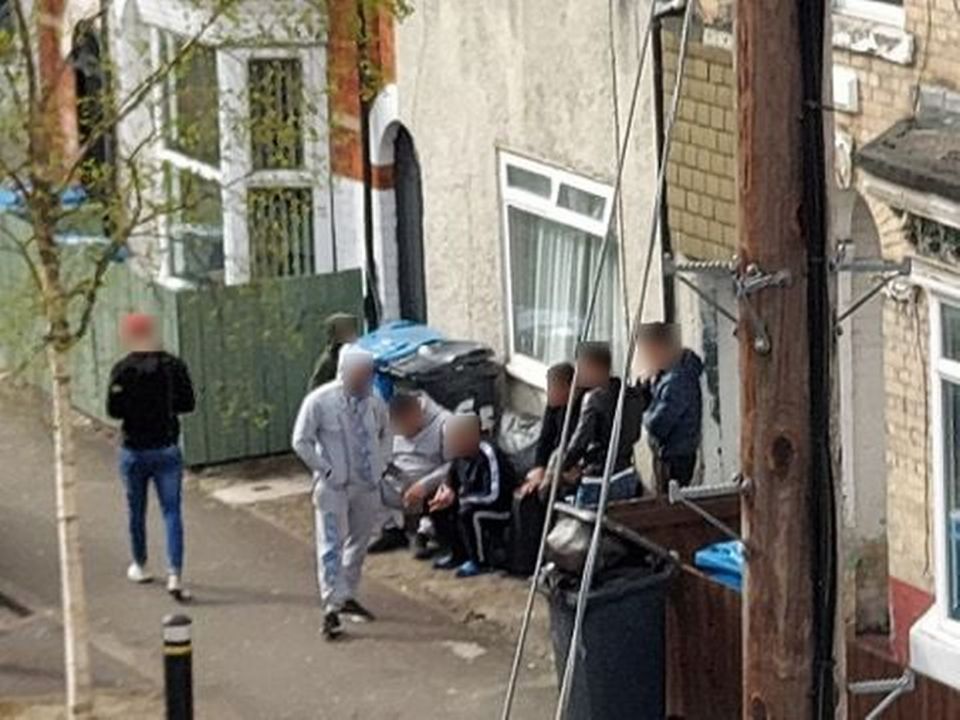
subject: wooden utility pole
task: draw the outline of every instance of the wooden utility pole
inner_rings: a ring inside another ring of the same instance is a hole
[[[811,78],[821,77],[822,57],[811,62],[811,45],[822,28],[823,0],[754,0],[738,3],[736,23],[739,136],[738,176],[741,274],[748,292],[741,298],[740,319],[742,399],[742,471],[749,485],[743,499],[742,524],[748,553],[743,608],[743,717],[755,720],[816,717],[823,705],[817,667],[830,664],[817,641],[822,625],[824,589],[819,558],[821,527],[814,512],[823,486],[829,487],[829,473],[820,478],[823,438],[813,432],[813,419],[821,407],[820,387],[811,389],[813,379],[830,386],[822,373],[826,348],[817,338],[823,314],[819,296],[824,276],[810,269],[822,265],[824,231],[822,196],[824,177],[816,177],[823,147],[811,149],[811,126],[821,122],[809,113],[821,113],[819,90],[811,95]],[[810,16],[819,4],[821,25],[810,25]]]

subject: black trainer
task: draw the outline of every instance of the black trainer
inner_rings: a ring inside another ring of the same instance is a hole
[[[384,553],[399,549],[409,547],[409,540],[404,530],[392,527],[383,529],[379,537],[374,540],[368,547],[368,552],[374,554]]]
[[[424,533],[417,533],[414,538],[413,543],[413,555],[415,559],[423,561],[429,559],[435,555],[437,551],[436,546],[431,542],[431,538]]]
[[[335,611],[329,611],[324,616],[322,632],[324,636],[327,640],[334,640],[340,637],[343,633],[343,628],[340,621],[339,614]]]
[[[370,622],[376,620],[375,615],[353,598],[345,601],[341,610],[341,614],[348,616],[351,621],[356,622]]]

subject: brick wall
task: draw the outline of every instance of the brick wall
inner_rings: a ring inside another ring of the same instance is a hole
[[[668,219],[674,251],[690,257],[705,259],[729,259],[737,246],[736,219],[735,155],[736,119],[734,107],[735,82],[732,52],[726,48],[711,46],[705,42],[703,25],[693,29],[686,57],[682,93],[668,164]],[[678,61],[679,27],[672,21],[663,25],[664,106],[668,107],[675,81]]]

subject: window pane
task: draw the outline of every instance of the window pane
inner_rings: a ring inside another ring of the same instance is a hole
[[[606,202],[604,198],[568,185],[562,184],[559,190],[557,202],[559,206],[594,219],[602,219]]]
[[[195,281],[221,281],[224,267],[223,236],[223,213],[220,186],[188,171],[174,168],[168,164],[165,168],[168,198],[171,222],[170,231],[171,250],[170,259],[171,275]]]
[[[271,59],[267,60],[254,60],[249,63],[249,83],[253,169],[286,169],[303,167],[302,116],[303,92],[301,63],[295,59]]]
[[[942,331],[943,335],[942,342],[943,346],[942,353],[944,357],[956,360],[960,360],[960,307],[956,307],[944,304],[942,307]]]
[[[216,50],[196,44],[180,56],[184,41],[171,33],[161,33],[162,56],[167,63],[177,61],[173,71],[169,73],[164,83],[164,129],[167,146],[210,165],[219,165],[219,101]]]
[[[948,607],[951,617],[956,620],[960,620],[960,385],[943,381],[944,414],[943,438],[945,451],[944,464],[944,479],[946,483],[947,545],[950,598]]]
[[[251,271],[251,278],[285,277],[313,274],[315,270],[313,234],[312,194],[310,188],[255,188],[248,192],[248,219]]]
[[[512,207],[508,207],[514,351],[548,364],[573,358],[577,336],[590,299],[590,287],[600,259],[601,239],[584,232]],[[616,349],[621,343],[623,322],[616,279],[616,243],[611,243],[597,302],[597,310],[591,335],[594,339],[611,341]]]
[[[551,179],[545,176],[513,165],[508,165],[507,170],[507,184],[512,187],[532,193],[545,198],[549,198],[551,194]]]

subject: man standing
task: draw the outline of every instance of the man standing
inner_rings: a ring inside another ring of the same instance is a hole
[[[669,480],[677,480],[682,487],[692,482],[702,435],[702,396],[700,378],[703,371],[703,362],[696,353],[682,346],[676,326],[668,323],[655,322],[645,324],[640,331],[640,348],[645,365],[646,387],[650,400],[643,422],[655,460],[654,467],[659,493],[667,493]]]
[[[315,389],[326,383],[336,379],[340,352],[344,345],[355,343],[358,336],[359,328],[359,321],[355,316],[347,313],[337,313],[327,317],[324,322],[326,327],[328,344],[317,360],[309,382],[309,390]]]
[[[160,349],[151,317],[143,314],[126,315],[121,324],[121,339],[129,352],[111,371],[106,409],[110,417],[121,421],[122,443],[120,454],[120,471],[124,482],[129,516],[129,530],[132,560],[126,575],[132,582],[145,583],[153,579],[147,569],[146,512],[148,485],[154,482],[165,524],[168,567],[167,589],[176,600],[185,600],[190,597],[182,584],[184,546],[181,507],[183,463],[179,445],[179,414],[192,412],[195,406],[194,392],[187,367],[180,359]]]
[[[380,484],[392,446],[386,409],[383,402],[372,393],[374,374],[373,355],[355,346],[347,345],[340,351],[339,378],[309,393],[303,401],[296,420],[292,439],[293,449],[313,474],[318,580],[324,611],[323,633],[330,640],[342,634],[340,613],[359,621],[373,620],[373,615],[358,602],[356,597],[368,544],[380,513]]]

